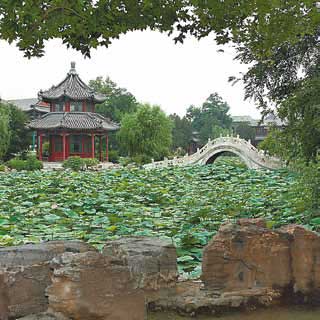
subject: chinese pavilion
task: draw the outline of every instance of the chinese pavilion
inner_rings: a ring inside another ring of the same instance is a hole
[[[105,101],[106,97],[97,94],[81,80],[75,69],[75,63],[72,61],[70,70],[65,79],[56,86],[52,86],[49,90],[38,92],[39,100],[50,105],[50,111],[41,117],[30,122],[29,127],[37,132],[37,152],[39,160],[43,160],[43,141],[49,141],[49,150],[48,161],[62,161],[66,159],[70,156],[79,156],[83,158],[94,158],[96,151],[95,145],[98,138],[99,142],[99,148],[98,152],[100,161],[104,160],[103,151],[103,144],[105,144],[106,154],[105,160],[108,161],[108,132],[119,129],[119,126],[114,123],[110,120],[95,112],[95,105]]]

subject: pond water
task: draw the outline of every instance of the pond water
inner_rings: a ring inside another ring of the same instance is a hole
[[[148,320],[196,320],[194,319],[204,320],[265,320],[320,320],[320,308],[314,309],[316,308],[294,307],[288,308],[277,308],[245,312],[232,313],[224,315],[218,316],[207,316],[187,317],[183,317],[176,314],[170,313],[152,313],[148,315]]]

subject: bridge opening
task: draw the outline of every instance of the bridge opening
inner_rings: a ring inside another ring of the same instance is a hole
[[[222,151],[218,153],[216,153],[213,155],[207,160],[206,165],[223,162],[229,161],[246,166],[246,165],[242,158],[240,157],[236,154],[228,151]]]

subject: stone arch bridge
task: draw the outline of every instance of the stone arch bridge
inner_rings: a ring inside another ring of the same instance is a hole
[[[147,169],[162,167],[177,166],[191,165],[195,164],[204,165],[212,163],[221,155],[226,152],[228,152],[237,155],[246,164],[249,169],[266,169],[273,170],[281,168],[283,164],[279,159],[266,154],[262,151],[255,148],[250,142],[238,137],[221,137],[214,140],[209,139],[208,143],[192,155],[185,155],[184,157],[171,159],[170,160],[165,158],[163,161],[153,162],[143,166]]]

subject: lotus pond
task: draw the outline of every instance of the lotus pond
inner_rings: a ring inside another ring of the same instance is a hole
[[[298,181],[295,175],[285,170],[275,171],[257,171],[249,170],[236,161],[228,159],[206,166],[201,166],[168,168],[146,171],[142,169],[127,169],[99,172],[72,172],[68,171],[56,172],[11,173],[0,175],[0,246],[5,246],[59,239],[78,239],[86,241],[101,249],[107,240],[125,236],[139,235],[171,238],[178,248],[178,262],[180,270],[190,277],[199,275],[202,249],[216,232],[221,223],[241,217],[263,217],[267,219],[269,227],[290,223],[300,223],[315,229],[319,223],[319,218],[314,219],[304,208],[304,193],[297,194],[296,189]]]

